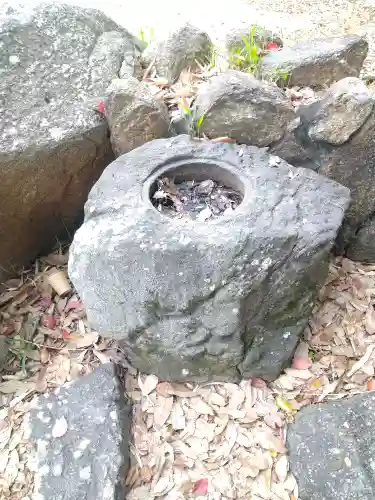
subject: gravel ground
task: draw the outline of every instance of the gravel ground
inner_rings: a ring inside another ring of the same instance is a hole
[[[64,0],[64,2],[85,7],[97,8],[103,11],[117,22],[136,34],[142,28],[147,35],[151,28],[155,33],[156,38],[163,36],[170,28],[183,21],[188,20],[207,31],[214,40],[220,41],[224,32],[233,26],[260,24],[281,33],[286,45],[299,41],[347,33],[367,34],[373,48],[366,64],[366,71],[375,72],[375,0],[307,0],[235,0],[219,3],[215,0],[162,0],[158,2],[154,0]],[[15,4],[12,0],[0,3],[0,16],[3,7]],[[36,4],[38,0],[22,0],[25,6]]]

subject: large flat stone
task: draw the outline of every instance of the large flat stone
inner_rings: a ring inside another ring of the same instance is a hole
[[[287,440],[291,470],[295,474],[299,487],[299,500],[373,500],[375,496],[375,435],[374,431],[375,421],[375,393],[370,393],[357,395],[346,400],[332,402],[304,407],[297,415],[295,423],[289,426]]]
[[[40,397],[31,415],[31,436],[36,445],[38,468],[36,476],[38,494],[37,498],[48,500],[124,500],[126,492],[125,481],[129,463],[129,445],[131,420],[130,405],[125,398],[124,391],[117,379],[115,365],[101,365],[91,374],[64,385],[53,394],[47,394]]]
[[[0,278],[26,264],[40,252],[45,251],[59,239],[68,237],[83,208],[84,201],[93,184],[113,157],[105,121],[95,110],[96,106],[108,85],[120,69],[124,56],[132,47],[137,51],[137,42],[132,35],[98,11],[65,5],[47,4],[20,12],[13,9],[0,20],[0,113],[2,118],[0,124]]]
[[[297,44],[291,47],[286,47],[279,51],[272,51],[262,59],[262,67],[265,73],[273,74],[275,78],[279,75],[288,72],[289,76],[286,80],[279,82],[291,86],[297,86],[317,88],[323,88],[343,78],[351,76],[358,77],[368,50],[368,43],[365,38],[355,35],[347,35],[339,37],[320,40],[311,40]]]

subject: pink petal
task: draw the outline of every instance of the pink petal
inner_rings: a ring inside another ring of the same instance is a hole
[[[47,328],[52,330],[56,327],[57,323],[57,319],[56,316],[50,315],[43,315],[42,320],[42,325]]]
[[[271,42],[273,43],[268,43],[267,46],[267,50],[271,51],[278,50],[279,48],[279,46],[275,43]]]
[[[83,305],[81,301],[74,299],[70,299],[67,303],[65,307],[65,312],[69,312],[71,310],[81,310],[83,309]]]
[[[71,337],[70,332],[68,330],[64,329],[62,330],[63,338],[66,339],[70,339]]]
[[[104,114],[104,101],[100,101],[98,105],[97,109],[99,113]]]
[[[208,478],[203,478],[195,482],[194,490],[193,490],[195,494],[199,495],[203,495],[207,494],[208,488]]]

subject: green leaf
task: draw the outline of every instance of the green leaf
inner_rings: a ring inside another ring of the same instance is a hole
[[[183,104],[180,104],[180,108],[189,116],[193,115],[192,114],[192,113],[191,109]]]
[[[255,45],[253,46],[252,46],[250,54],[251,54],[252,59],[256,61],[258,57],[257,51],[257,47]]]
[[[203,115],[201,115],[197,121],[196,125],[198,132],[204,120],[205,116]]]
[[[250,42],[246,37],[242,37],[242,40],[246,48],[247,52],[250,52],[251,48],[251,46]]]

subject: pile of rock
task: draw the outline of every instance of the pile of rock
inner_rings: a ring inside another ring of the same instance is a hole
[[[336,250],[356,260],[371,261],[375,260],[374,237],[375,224],[373,220],[375,184],[373,180],[372,159],[375,153],[373,141],[374,131],[373,119],[374,115],[372,91],[358,78],[368,49],[366,40],[356,34],[307,44],[302,44],[270,52],[260,61],[260,69],[265,79],[259,80],[251,75],[234,70],[222,72],[208,79],[199,87],[192,110],[195,125],[199,124],[199,135],[211,138],[227,136],[242,144],[268,147],[270,151],[293,165],[310,168],[341,183],[351,190],[352,202],[337,240]],[[161,137],[180,130],[170,125],[164,104],[153,97],[150,86],[135,81],[115,81],[104,109],[112,132],[112,143],[116,154],[125,153],[152,138]],[[142,58],[147,64],[154,61],[157,72],[171,83],[177,79],[181,71],[199,57],[208,56],[212,48],[208,37],[190,26],[185,26],[172,34],[170,38],[148,47]],[[269,80],[274,80],[281,86],[308,87],[319,91],[319,97],[295,109],[288,94]],[[239,44],[246,32],[227,35],[227,50]],[[259,44],[272,40],[266,31],[257,31]],[[275,35],[272,39],[281,47],[283,42]],[[188,126],[181,131],[189,131]]]
[[[368,48],[365,39],[354,35],[284,48],[280,38],[258,27],[254,36],[258,44],[276,43],[279,49],[264,56],[257,69],[264,79],[225,67],[225,54],[242,44],[244,32],[228,32],[221,68],[203,81],[188,111],[189,131],[196,130],[200,138],[181,135],[171,116],[162,94],[144,78],[152,69],[167,88],[176,83],[185,68],[199,66],[212,57],[213,45],[207,34],[189,24],[178,28],[167,38],[148,46],[99,12],[54,3],[22,14],[12,12],[2,22],[0,41],[7,49],[1,52],[0,110],[2,114],[0,172],[0,276],[14,271],[76,225],[89,191],[84,223],[75,235],[69,262],[70,275],[85,304],[90,322],[101,334],[119,339],[136,368],[168,380],[237,380],[241,377],[261,377],[272,382],[289,361],[311,314],[319,288],[326,278],[330,251],[336,240],[337,251],[361,260],[375,261],[374,101],[372,93],[359,77]],[[61,498],[68,492],[71,498],[123,498],[126,492],[124,480],[129,460],[130,407],[123,394],[114,365],[109,365],[40,400],[31,420],[32,435],[38,449],[40,496]],[[326,482],[333,491],[352,480],[361,498],[373,498],[366,468],[355,456],[357,447],[370,462],[360,440],[354,440],[358,404],[371,421],[373,398],[359,396],[351,403],[304,409],[289,433],[292,467],[300,478],[303,498],[335,498],[316,488],[322,465],[331,473]],[[241,201],[234,208],[209,221],[168,218],[151,203],[158,186],[175,177],[188,182],[230,187]],[[312,94],[296,106],[284,87],[309,88]],[[302,453],[313,458],[308,478],[301,469]],[[322,440],[335,447],[329,455],[321,446]],[[224,136],[237,145],[209,140]]]
[[[218,69],[200,87],[192,108],[188,126],[172,121],[162,94],[156,86],[140,80],[151,70],[164,80],[166,87],[173,85],[185,68],[212,63],[214,47],[207,34],[188,24],[174,29],[170,36],[147,45],[99,12],[66,5],[42,5],[26,12],[13,10],[1,21],[3,26],[0,42],[8,49],[2,52],[0,92],[3,118],[1,125],[1,170],[0,195],[3,201],[0,216],[0,276],[11,274],[57,240],[67,237],[80,219],[84,202],[91,187],[115,155],[121,155],[151,140],[194,130],[199,121],[199,133],[208,137],[229,136],[239,143],[264,147],[295,166],[305,166],[342,183],[351,190],[352,202],[337,243],[338,250],[355,259],[374,261],[374,183],[372,177],[372,159],[374,155],[372,93],[358,78],[367,50],[367,41],[354,35],[284,48],[280,37],[260,27],[253,33],[255,42],[263,47],[271,42],[280,49],[267,53],[260,62],[259,69],[267,82],[237,71],[222,71],[226,66],[225,54],[242,46],[245,29],[230,29],[225,38],[225,47],[216,61]],[[286,93],[268,80],[277,81],[280,74],[285,76],[276,83],[319,89],[334,85],[319,101],[294,109]],[[97,111],[97,104],[104,99],[105,122]]]

